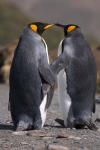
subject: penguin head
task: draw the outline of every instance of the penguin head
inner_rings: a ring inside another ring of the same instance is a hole
[[[78,25],[72,24],[65,25],[59,24],[55,24],[58,26],[63,28],[64,30],[65,37],[66,36],[72,34],[73,32],[80,28]]]
[[[39,22],[32,22],[34,23],[30,23],[28,26],[32,31],[37,33],[41,35],[44,31],[52,27],[54,24],[43,23]]]

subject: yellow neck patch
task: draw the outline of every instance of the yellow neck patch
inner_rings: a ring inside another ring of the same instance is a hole
[[[73,26],[69,26],[67,29],[67,32],[70,32],[74,30],[75,28],[76,30],[76,26],[72,25]]]
[[[55,24],[51,24],[44,27],[45,30],[53,26]]]
[[[33,24],[31,26],[30,24],[30,28],[33,30],[31,31],[37,32],[37,25]]]

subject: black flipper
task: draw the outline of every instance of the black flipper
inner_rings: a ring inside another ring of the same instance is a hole
[[[53,86],[48,85],[50,84],[43,83],[42,87],[43,95],[43,96],[47,95],[47,102],[45,108],[46,109],[48,109],[51,104],[52,99],[54,94],[55,85]]]
[[[63,55],[61,55],[52,62],[54,63],[51,63],[50,68],[50,72],[51,70],[53,74],[57,75],[60,71],[61,70],[65,68],[64,62]],[[43,93],[44,95],[47,94],[47,101],[46,108],[44,109],[48,109],[51,103],[54,93],[55,86],[56,82],[56,81],[55,79],[55,83],[52,85],[50,87],[49,83],[50,84],[50,82],[48,82],[49,84],[45,84],[43,84]],[[51,77],[52,79],[52,76]]]
[[[51,104],[51,103],[54,93],[55,86],[53,86],[53,88],[52,86],[47,94],[47,98],[46,109],[48,109]]]
[[[60,71],[66,67],[66,63],[65,65],[64,60],[63,54],[62,54],[56,58],[50,65],[50,67],[54,74],[55,72],[56,76]]]
[[[53,61],[53,63],[51,63],[50,67],[53,73],[56,75],[63,69],[65,68],[64,63],[63,59],[64,60],[63,58],[62,60],[62,56],[61,54],[58,58]],[[56,81],[54,85],[50,87],[49,85],[44,85],[43,83],[43,87],[45,87],[45,90],[42,91],[45,91],[46,94],[46,91],[48,91],[47,96],[47,100],[46,109],[48,109],[50,105],[54,94],[54,88],[55,90]]]
[[[49,65],[47,64],[43,64],[43,60],[42,62],[39,62],[39,70],[42,80],[42,86],[43,98],[46,94],[47,96],[47,101],[45,109],[48,109],[51,103],[54,92],[54,89],[56,80],[56,76],[55,75],[52,71]]]
[[[54,92],[56,78],[55,75],[57,75],[62,69],[66,68],[66,63],[64,62],[69,61],[65,59],[65,55],[62,54],[56,58],[50,66],[46,63],[44,62],[43,57],[40,61],[39,59],[39,71],[42,78],[43,78],[45,82],[43,84],[43,95],[47,94],[47,101],[46,108],[48,108],[50,106]]]
[[[65,67],[64,65],[64,61],[62,60],[64,60],[62,55],[61,55],[52,62],[54,63],[51,63],[50,68],[52,70],[53,74],[57,75],[60,71],[61,70]],[[54,93],[54,92],[56,81],[55,79],[55,84],[52,86],[47,85],[49,84],[43,84],[43,92],[45,95],[47,91],[47,100],[46,109],[48,109],[51,103]]]
[[[48,65],[43,64],[45,63],[39,62],[39,66],[38,66],[40,74],[44,81],[50,85],[51,86],[53,86],[55,83],[55,76],[51,69],[50,70],[50,66]]]

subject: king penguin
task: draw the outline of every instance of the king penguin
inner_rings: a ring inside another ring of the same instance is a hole
[[[95,102],[96,82],[96,67],[95,60],[92,53],[91,49],[84,37],[79,26],[72,24],[67,25],[55,24],[58,26],[62,27],[64,30],[64,38],[60,43],[58,51],[58,58],[52,63],[51,68],[55,70],[58,75],[58,86],[59,102],[62,112],[64,121],[64,125],[65,127],[74,128],[72,127],[78,128],[82,128],[86,126],[90,129],[94,129],[92,130],[98,129],[92,120],[92,115],[95,111]]]
[[[47,100],[47,96],[46,92],[44,95],[43,86],[44,82],[52,87],[53,87],[55,82],[55,77],[53,73],[50,68],[49,63],[48,51],[47,46],[45,41],[41,36],[42,32],[46,30],[53,26],[53,24],[42,23],[38,22],[34,22],[27,25],[24,29],[20,37],[17,48],[16,48],[13,59],[10,72],[10,76],[9,80],[10,86],[9,98],[11,115],[13,122],[15,131],[16,130],[24,130],[35,129],[39,129],[43,127],[46,119],[46,113],[47,111],[46,106]]]

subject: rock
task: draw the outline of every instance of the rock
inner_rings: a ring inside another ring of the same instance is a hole
[[[16,131],[11,134],[15,135],[27,135],[28,131]]]
[[[51,138],[55,136],[54,133],[53,135],[51,131],[46,132],[48,131],[36,130],[32,130],[34,131],[28,131],[28,135],[35,137],[47,138]]]
[[[80,137],[76,137],[76,136],[71,135],[67,138],[77,140],[81,140],[81,138]]]
[[[47,150],[69,150],[69,148],[64,146],[59,145],[55,145],[49,144],[46,149]]]
[[[56,135],[57,140],[58,139],[60,139],[67,138],[68,140],[69,135],[65,135],[67,134],[63,132],[59,133]]]
[[[24,142],[22,142],[19,144],[25,145],[29,145],[29,143],[27,143],[23,141]]]
[[[40,144],[37,146],[33,145],[32,148],[32,150],[46,150],[46,148],[45,144]]]

